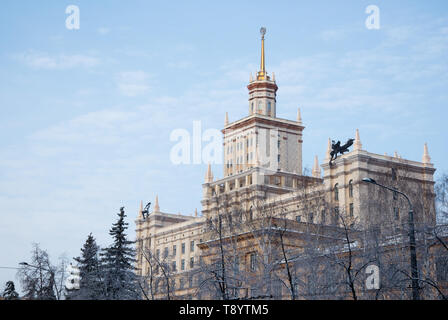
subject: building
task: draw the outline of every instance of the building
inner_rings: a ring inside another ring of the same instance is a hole
[[[267,249],[263,247],[263,232],[268,224],[271,230],[284,228],[283,239],[272,241],[292,255],[304,252],[309,245],[319,238],[323,245],[330,245],[335,232],[350,228],[354,230],[375,230],[380,234],[394,236],[407,221],[407,204],[394,193],[387,193],[363,182],[362,178],[369,177],[412,194],[415,200],[415,220],[418,225],[435,226],[434,166],[431,162],[426,143],[421,162],[404,159],[396,153],[392,156],[375,154],[367,151],[362,144],[359,131],[354,129],[355,137],[353,150],[339,157],[330,165],[331,140],[329,139],[325,161],[321,163],[315,158],[311,176],[302,173],[302,133],[305,128],[302,121],[299,108],[296,121],[276,117],[277,105],[276,97],[278,89],[273,72],[270,76],[265,67],[264,35],[266,30],[262,28],[260,71],[249,81],[248,117],[230,123],[226,112],[223,131],[224,151],[223,179],[215,179],[209,164],[203,185],[202,214],[186,215],[161,212],[157,196],[153,212],[144,218],[142,205],[136,221],[137,230],[138,274],[145,277],[154,298],[191,298],[218,297],[212,294],[204,294],[207,280],[204,272],[211,274],[210,280],[217,289],[227,293],[224,298],[257,296],[257,292],[248,276],[243,280],[226,283],[227,288],[219,288],[227,267],[223,267],[228,261],[218,261],[225,245],[228,252],[235,251],[232,262],[236,267],[234,274],[240,277],[243,271],[251,272],[256,262],[256,256],[266,256]],[[280,268],[285,266],[285,256],[277,253],[263,259]],[[218,267],[210,269],[205,266],[217,265]],[[278,282],[274,291],[280,290]]]

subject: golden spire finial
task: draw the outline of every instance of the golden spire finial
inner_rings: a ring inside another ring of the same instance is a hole
[[[261,39],[261,57],[260,70],[257,75],[257,80],[268,80],[269,78],[267,76],[265,68],[265,58],[264,41],[264,37],[266,33],[266,29],[267,28],[263,27],[260,29]]]

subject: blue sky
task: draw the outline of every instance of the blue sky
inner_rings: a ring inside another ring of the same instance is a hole
[[[153,200],[158,193],[162,211],[189,214],[200,208],[201,190],[207,164],[173,166],[168,155],[174,143],[169,140],[171,131],[181,128],[192,131],[193,121],[201,120],[203,130],[209,128],[222,129],[226,110],[231,122],[247,115],[247,85],[250,72],[257,72],[259,61],[259,27],[266,26],[266,65],[268,72],[275,72],[278,86],[277,117],[295,119],[297,107],[301,107],[304,126],[303,165],[311,168],[314,155],[324,158],[328,137],[343,140],[354,136],[355,129],[359,128],[363,147],[370,152],[393,154],[395,150],[404,158],[420,161],[425,141],[438,173],[448,172],[448,166],[443,159],[448,157],[446,128],[448,92],[448,1],[357,0],[340,2],[332,1],[156,1],[48,1],[2,1],[0,15],[0,266],[16,266],[18,262],[29,259],[32,241],[48,250],[55,261],[62,253],[71,258],[77,255],[88,234],[92,232],[102,246],[109,243],[108,231],[120,206],[126,206],[132,237],[139,202]],[[380,8],[381,25],[379,31],[365,28],[366,7],[372,4]],[[67,30],[65,9],[70,3],[80,7],[80,30]],[[15,275],[14,270],[0,269],[0,287]],[[214,165],[214,177],[222,176],[221,165]]]

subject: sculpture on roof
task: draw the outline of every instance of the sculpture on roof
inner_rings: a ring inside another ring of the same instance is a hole
[[[334,142],[336,141],[332,140],[332,150],[330,153],[331,158],[330,159],[329,164],[331,167],[333,160],[337,159],[338,154],[344,154],[344,153],[349,151],[349,147],[352,146],[355,140],[353,139],[348,139],[348,140],[345,144],[341,146],[341,142],[340,141]]]

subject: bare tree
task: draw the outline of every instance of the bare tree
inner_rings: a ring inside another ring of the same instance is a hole
[[[173,267],[169,265],[170,257],[168,253],[164,252],[161,258],[160,256],[160,252],[155,253],[149,248],[145,248],[141,243],[139,246],[139,253],[142,259],[146,262],[147,268],[144,276],[140,277],[138,283],[141,291],[145,298],[145,299],[150,300],[160,299],[164,295],[166,300],[171,300],[176,297],[174,294],[175,290],[174,286],[175,278]]]
[[[198,287],[202,294],[208,294],[212,297],[225,300],[238,298],[244,279],[244,274],[240,267],[240,254],[238,248],[238,241],[242,231],[242,218],[243,212],[240,206],[228,206],[227,201],[219,201],[218,196],[215,203],[216,205],[216,215],[209,218],[207,222],[206,241],[203,245],[206,247],[203,251],[199,264],[200,281]]]
[[[436,206],[438,213],[438,218],[443,222],[444,222],[448,221],[448,174],[443,174],[438,180],[435,187],[436,199]]]
[[[57,266],[51,264],[48,253],[40,248],[38,244],[33,244],[31,263],[24,262],[18,272],[18,276],[25,291],[24,298],[34,300],[59,300],[64,298],[64,295],[66,274],[65,270],[67,265],[67,260],[64,258],[61,259],[61,263]]]

